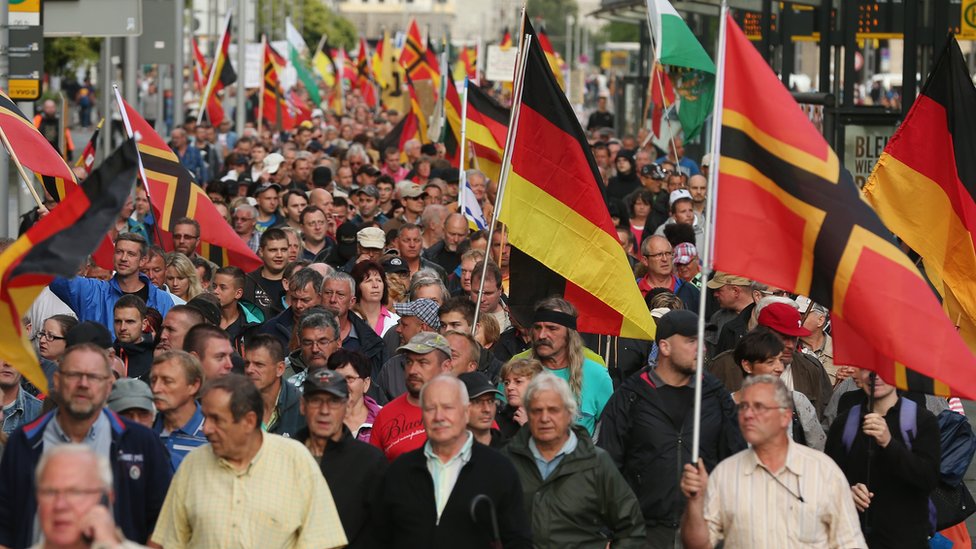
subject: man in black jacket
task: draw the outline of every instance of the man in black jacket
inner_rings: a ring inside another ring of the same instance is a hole
[[[697,338],[698,315],[686,310],[675,310],[666,314],[658,321],[656,339],[659,349],[658,362],[624,381],[603,410],[598,445],[608,452],[637,496],[646,522],[648,546],[654,548],[675,547],[680,534],[678,529],[685,502],[679,488],[681,469],[676,465],[690,462],[693,417],[695,360],[699,342]],[[726,457],[746,448],[738,426],[734,404],[729,393],[719,381],[708,373],[702,379],[702,410],[699,452],[709,470]]]
[[[483,445],[474,443],[473,436],[467,429],[469,401],[464,383],[449,375],[439,375],[424,385],[420,395],[424,426],[428,440],[422,448],[404,454],[392,463],[379,491],[376,529],[385,548],[423,548],[488,547],[492,541],[498,541],[505,549],[531,547],[530,527],[523,505],[521,484],[513,465],[502,455]],[[497,530],[501,539],[495,540],[489,511],[492,507],[497,515]]]
[[[342,272],[334,272],[325,277],[322,285],[321,298],[321,306],[334,314],[339,322],[341,347],[348,350],[358,351],[367,357],[371,365],[372,371],[378,372],[385,361],[386,355],[383,341],[369,324],[351,310],[356,301],[355,294],[355,281],[349,274]]]
[[[371,504],[375,499],[379,485],[387,466],[385,456],[378,448],[355,439],[344,423],[349,394],[347,380],[335,370],[321,368],[310,373],[304,382],[301,407],[307,426],[296,434],[296,439],[306,445],[320,465],[329,487],[351,549],[381,548],[376,536],[376,531],[368,526],[371,519]]]

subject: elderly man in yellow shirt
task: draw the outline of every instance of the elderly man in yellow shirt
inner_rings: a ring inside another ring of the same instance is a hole
[[[295,441],[260,431],[263,404],[260,393],[247,378],[236,374],[209,381],[202,390],[202,409],[205,420],[203,431],[210,443],[189,453],[173,479],[151,539],[152,546],[168,549],[195,547],[212,549],[245,547],[264,548],[333,548],[345,546],[347,542],[330,490],[316,463],[304,446]]]

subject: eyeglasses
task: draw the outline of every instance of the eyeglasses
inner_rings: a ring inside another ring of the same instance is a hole
[[[77,382],[83,379],[87,379],[93,382],[103,382],[109,379],[112,376],[81,372],[59,372],[60,376],[73,383]]]
[[[743,414],[751,410],[757,415],[764,415],[766,412],[777,409],[787,409],[783,406],[770,406],[760,403],[756,403],[752,404],[747,402],[743,402],[736,405],[739,414]]]
[[[199,238],[199,236],[182,234],[173,234],[173,239],[176,240],[195,240]]]
[[[785,297],[789,297],[789,292],[782,290],[768,291],[770,290],[758,290],[762,295],[767,296]]]
[[[335,410],[346,406],[347,400],[334,397],[324,396],[326,395],[316,396],[315,395],[306,398],[306,406],[313,408],[321,408],[322,406],[326,406],[331,409]]]
[[[345,379],[348,385],[354,381],[363,379],[362,377],[358,376],[345,376],[344,380]]]
[[[338,342],[338,338],[332,339],[326,339],[322,339],[314,340],[307,339],[303,339],[299,342],[303,347],[307,347],[316,346],[323,348],[331,344]]]
[[[37,492],[38,500],[49,501],[56,500],[58,496],[63,496],[68,502],[73,504],[83,502],[87,498],[104,493],[105,489],[99,488],[86,489],[78,488],[73,488],[61,489],[46,487],[40,487]]]
[[[253,217],[241,217],[235,216],[231,218],[234,220],[232,221],[250,221],[254,219]]]
[[[46,331],[41,331],[37,333],[38,339],[50,341],[65,340],[66,338],[62,336],[55,335],[54,333]]]
[[[673,251],[667,251],[665,252],[661,252],[653,254],[644,254],[644,257],[656,260],[663,259],[661,258],[671,259],[674,255]]]

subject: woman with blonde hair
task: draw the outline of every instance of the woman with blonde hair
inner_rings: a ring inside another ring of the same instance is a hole
[[[204,292],[203,291],[196,268],[188,257],[181,253],[173,252],[166,255],[166,282],[170,292],[186,302]]]

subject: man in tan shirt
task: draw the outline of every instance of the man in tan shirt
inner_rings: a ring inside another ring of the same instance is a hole
[[[751,447],[724,460],[708,475],[700,459],[697,465],[686,464],[680,487],[688,501],[682,521],[682,541],[687,549],[712,548],[721,540],[730,549],[747,547],[753,549],[794,547],[851,549],[868,547],[862,534],[848,483],[843,473],[829,457],[821,452],[794,443],[787,435],[793,412],[792,398],[784,383],[773,375],[752,376],[744,382],[738,407],[738,417],[742,434]]]

